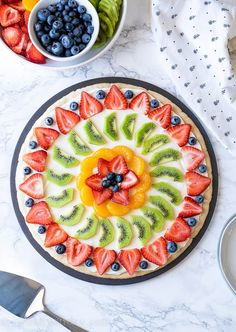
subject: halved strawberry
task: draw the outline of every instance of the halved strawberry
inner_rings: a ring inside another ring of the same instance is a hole
[[[113,195],[111,199],[113,202],[124,205],[128,205],[129,203],[129,195],[128,190],[120,190],[117,192],[113,193]]]
[[[113,264],[116,258],[116,252],[113,250],[109,250],[99,247],[97,247],[94,251],[93,256],[94,262],[98,272],[101,275]]]
[[[80,109],[80,114],[83,119],[87,119],[98,113],[99,113],[103,110],[103,106],[99,101],[89,94],[87,92],[83,91],[81,94]]]
[[[44,196],[43,175],[38,173],[36,174],[34,174],[27,178],[23,183],[19,185],[19,189],[26,194],[31,197],[36,199],[40,199],[44,197]]]
[[[66,241],[68,237],[68,235],[60,226],[56,224],[51,224],[53,225],[49,225],[48,229],[47,229],[44,243],[45,247],[51,247],[62,243]]]
[[[22,36],[22,33],[19,27],[10,27],[3,29],[2,33],[2,37],[5,42],[9,47],[13,47],[17,45],[20,41]]]
[[[66,242],[66,250],[67,260],[70,265],[74,266],[78,266],[85,262],[86,259],[91,255],[92,251],[92,246],[89,245],[85,243],[81,243],[76,239],[69,237],[68,238]]]
[[[28,34],[28,29],[27,25],[24,24],[21,28],[22,32],[25,32],[23,33]]]
[[[102,191],[98,191],[92,190],[92,193],[96,204],[99,205],[101,204],[112,197],[112,190],[108,188],[104,189]]]
[[[32,43],[31,41],[30,41],[27,46],[26,51],[26,58],[30,61],[39,64],[44,64],[46,63],[46,59],[43,54],[40,53],[35,47]]]
[[[58,131],[50,128],[36,127],[34,130],[35,135],[37,139],[39,145],[46,150],[51,147],[54,142],[58,137],[60,135]]]
[[[43,172],[45,170],[46,166],[47,152],[42,150],[38,150],[33,152],[25,154],[23,157],[24,162],[30,166],[33,169],[39,172]]]
[[[27,47],[27,46],[29,39],[28,34],[24,33],[23,32],[20,40],[20,42],[15,46],[10,48],[16,53],[19,54],[23,54]]]
[[[184,241],[191,236],[191,228],[183,218],[179,217],[172,222],[172,223],[169,229],[168,228],[164,236],[169,241],[180,242]]]
[[[178,215],[180,217],[181,217],[185,218],[194,216],[198,215],[202,213],[202,207],[191,198],[186,196],[183,201],[182,206],[182,208]]]
[[[185,177],[187,185],[187,191],[188,195],[193,196],[199,195],[200,194],[210,185],[211,181],[212,180],[208,177],[201,175],[198,173],[191,171],[192,172],[187,172],[185,175]]]
[[[133,275],[137,268],[141,259],[141,253],[139,249],[135,248],[136,249],[124,250],[123,249],[119,252],[118,257],[118,259],[122,266],[125,268],[129,275]]]
[[[171,119],[172,107],[170,104],[166,104],[148,113],[148,117],[159,124],[161,127],[165,129],[169,127],[171,122]]]
[[[21,20],[21,14],[15,9],[7,5],[1,5],[0,8],[0,25],[2,25],[2,27],[7,27],[17,23]]]
[[[23,16],[24,18],[25,25],[28,27],[28,23],[30,14],[30,11],[25,11]]]
[[[128,108],[128,103],[124,95],[121,91],[116,85],[112,85],[104,101],[104,103],[107,109],[113,109],[120,110],[124,110]]]
[[[148,95],[146,92],[143,92],[134,97],[132,101],[130,102],[129,107],[135,111],[138,112],[145,114],[147,114],[150,110],[149,96]]]
[[[187,124],[182,124],[174,126],[173,126],[167,130],[169,134],[177,144],[181,147],[185,145],[188,142],[189,136],[191,129],[191,125]]]
[[[18,1],[20,2],[16,2],[8,5],[11,5],[9,6],[21,12],[24,12],[25,11],[25,7],[23,6],[22,1]]]
[[[149,245],[141,249],[141,252],[144,258],[153,263],[159,266],[166,264],[168,255],[167,250],[166,240],[162,237],[159,238]]]
[[[63,109],[64,108],[57,107],[55,111],[57,124],[59,129],[63,134],[67,134],[76,124],[80,122],[80,118],[79,115],[74,112]]]
[[[121,155],[117,155],[116,157],[112,159],[109,163],[109,168],[110,172],[116,173],[119,174],[123,174],[123,175],[127,173],[128,172],[128,168],[125,160],[123,156]]]
[[[190,171],[191,171],[197,168],[204,159],[205,158],[205,154],[200,150],[194,147],[190,146],[185,146],[180,150],[182,151],[183,159],[185,163],[187,166],[187,170]]]
[[[138,177],[136,175],[133,171],[130,170],[129,172],[124,175],[124,178],[122,182],[120,187],[122,188],[120,189],[129,189],[135,186],[139,181]]]
[[[101,178],[98,174],[94,174],[92,175],[86,179],[85,183],[92,189],[98,191],[102,191],[104,189],[102,185],[102,180]]]
[[[31,207],[31,208],[26,216],[26,222],[33,224],[48,225],[52,224],[54,222],[52,216],[48,207],[47,203],[43,201],[40,202],[36,203]]]
[[[109,162],[106,160],[102,158],[99,158],[98,161],[98,172],[101,177],[106,177],[109,171]]]

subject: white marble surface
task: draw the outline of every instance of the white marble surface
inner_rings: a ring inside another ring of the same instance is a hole
[[[44,260],[33,248],[23,234],[17,222],[12,206],[9,188],[10,164],[15,145],[24,126],[35,110],[50,97],[67,86],[86,79],[104,76],[122,76],[143,79],[165,88],[175,94],[175,88],[165,74],[164,68],[159,67],[154,44],[149,26],[149,0],[129,0],[129,8],[126,25],[116,45],[100,59],[80,69],[62,73],[46,71],[33,71],[31,67],[17,62],[13,63],[9,54],[1,51],[0,72],[0,180],[0,211],[1,215],[0,232],[0,269],[13,271],[34,278],[44,284],[47,288],[46,301],[49,307],[57,313],[92,332],[152,332],[156,331],[173,332],[201,332],[205,331],[218,332],[236,332],[236,299],[223,280],[218,266],[217,255],[218,238],[225,222],[236,210],[236,197],[235,193],[236,181],[236,160],[210,136],[217,156],[220,176],[220,186],[218,203],[214,217],[208,230],[196,249],[177,267],[155,279],[134,285],[118,287],[102,286],[86,283],[63,274]],[[0,332],[58,332],[67,330],[43,314],[38,314],[27,320],[17,318],[0,308]]]

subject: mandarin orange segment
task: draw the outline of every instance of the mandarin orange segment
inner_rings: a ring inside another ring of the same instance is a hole
[[[145,172],[139,177],[139,181],[140,181],[132,190],[132,195],[133,195],[139,192],[144,192],[148,190],[151,186],[152,180],[150,174],[146,172]]]
[[[137,176],[141,176],[144,173],[145,169],[145,162],[142,158],[135,156],[134,156],[129,164],[129,167],[134,171]]]
[[[32,11],[32,10],[36,4],[37,4],[38,0],[22,0],[22,3],[24,7],[27,11]]]
[[[76,180],[76,184],[79,190],[83,189],[82,188],[85,184],[86,179],[93,174],[91,173],[93,172],[82,172],[84,173],[80,173],[77,177]]]
[[[111,215],[116,216],[122,216],[128,213],[129,211],[129,207],[124,205],[118,204],[111,201],[109,201],[106,206],[108,211],[109,211]]]
[[[93,153],[93,156],[98,158],[102,158],[108,161],[112,160],[115,156],[116,158],[116,153],[114,152],[110,149],[106,148],[101,148],[103,149],[100,149]]]
[[[132,159],[134,155],[132,150],[129,148],[125,146],[117,146],[112,149],[115,153],[123,156],[127,162],[130,162]]]
[[[139,192],[134,195],[130,196],[130,202],[128,206],[131,209],[137,209],[143,206],[145,202],[146,196],[145,198],[145,194],[143,192]]]
[[[97,205],[94,201],[93,203],[93,207],[96,215],[100,216],[101,217],[107,217],[111,216],[111,214],[107,208],[107,204],[108,204],[107,202],[101,203],[103,204]]]
[[[84,204],[88,206],[92,206],[94,201],[94,200],[91,188],[90,188],[86,185],[84,185],[80,190],[80,196],[81,200]]]
[[[86,172],[86,173],[90,172],[90,176],[93,172],[93,169],[97,167],[98,159],[97,157],[88,157],[86,158],[81,162],[80,167],[81,173]]]

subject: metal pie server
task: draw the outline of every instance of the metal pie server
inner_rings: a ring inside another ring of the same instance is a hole
[[[54,319],[65,327],[69,330],[73,332],[89,332],[67,321],[53,313],[45,306],[44,302],[44,298],[45,290],[44,286],[34,280],[10,273],[2,271],[0,271],[0,305],[7,310],[17,316],[23,318],[27,318],[38,312],[42,312]]]

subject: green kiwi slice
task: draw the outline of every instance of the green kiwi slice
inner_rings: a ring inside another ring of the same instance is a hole
[[[158,166],[156,165],[167,163],[171,161],[175,161],[181,158],[181,155],[179,151],[172,148],[167,148],[155,153],[152,157],[149,164],[151,165],[149,166]]]
[[[95,145],[104,145],[106,142],[103,136],[102,135],[95,126],[91,120],[88,120],[85,122],[84,129],[89,143]]]
[[[167,135],[163,134],[158,134],[146,140],[145,141],[143,145],[142,154],[146,155],[147,154],[154,151],[161,146],[169,142],[169,138]]]
[[[135,113],[131,114],[126,115],[121,125],[121,128],[120,128],[122,132],[126,138],[126,139],[131,140],[132,140],[135,126],[135,123],[137,118],[137,114]]]
[[[136,147],[140,147],[144,141],[144,140],[148,138],[148,137],[151,133],[156,127],[156,126],[153,122],[150,122],[143,124],[139,129],[136,134],[135,139],[135,143]]]
[[[92,150],[86,144],[78,134],[73,130],[71,130],[68,137],[68,140],[75,154],[79,155],[86,156],[92,153]]]
[[[164,218],[163,214],[156,208],[152,208],[152,207],[147,206],[141,209],[145,216],[146,217],[150,220],[151,224],[151,228],[156,232],[159,232],[163,230],[165,221]]]
[[[159,196],[150,196],[149,198],[149,202],[157,207],[161,212],[166,219],[170,220],[174,219],[174,210],[171,204],[166,200],[163,197]]]
[[[118,140],[117,122],[116,114],[117,113],[113,112],[112,113],[107,116],[106,115],[104,127],[104,132],[111,140],[116,141]]]
[[[46,169],[44,173],[46,178],[49,182],[53,183],[59,186],[64,186],[68,184],[73,180],[74,176],[72,174],[66,173],[59,174],[54,172],[54,170],[50,169]]]
[[[72,237],[79,239],[86,240],[92,237],[96,234],[98,226],[98,223],[99,221],[95,214],[92,214],[91,216],[87,218],[87,222],[85,226],[77,231],[75,235]]]
[[[153,177],[168,177],[173,179],[173,181],[182,182],[184,178],[182,171],[177,168],[174,167],[164,166],[159,165],[150,172],[150,175]]]
[[[46,199],[46,201],[50,207],[59,208],[60,208],[66,205],[72,201],[73,199],[74,189],[72,188],[67,188],[69,189],[65,189],[57,195],[49,196]]]
[[[56,222],[59,224],[67,226],[73,226],[79,223],[80,222],[82,217],[85,210],[85,209],[83,204],[77,204],[79,205],[75,205],[71,211],[66,215],[60,215],[59,219]]]
[[[168,197],[173,204],[178,205],[182,202],[182,196],[179,190],[174,187],[170,184],[165,182],[157,182],[159,183],[155,183],[153,186],[156,190],[168,196]]]
[[[68,154],[64,151],[58,147],[54,145],[53,148],[53,159],[59,163],[62,166],[66,168],[71,168],[76,166],[79,164],[79,160],[72,156]]]
[[[105,218],[102,218],[100,221],[100,225],[102,229],[102,234],[99,240],[99,247],[104,247],[113,242],[115,233],[114,227],[112,223],[109,219]]]
[[[131,217],[133,221],[133,225],[134,225],[137,227],[139,235],[138,236],[143,246],[145,246],[151,238],[152,236],[151,226],[149,222],[142,216],[140,216],[134,215],[136,216],[131,216]]]
[[[119,236],[118,240],[119,248],[123,248],[127,246],[131,243],[133,236],[133,232],[130,223],[125,219],[120,217],[118,218],[117,219],[117,226],[119,230]]]

